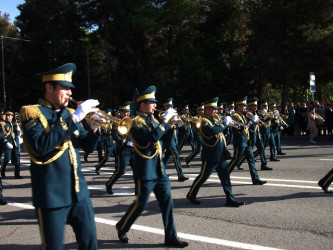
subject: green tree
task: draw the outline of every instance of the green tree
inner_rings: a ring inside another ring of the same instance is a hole
[[[265,86],[267,82],[271,83],[274,89],[282,89],[281,102],[283,107],[289,99],[290,88],[299,88],[296,86],[309,86],[309,71],[314,71],[318,76],[325,75],[325,80],[319,84],[327,83],[331,80],[327,73],[331,71],[332,63],[332,43],[327,43],[332,37],[332,30],[328,30],[332,25],[332,1],[288,0],[266,0],[262,1],[254,1],[251,9],[250,36],[250,40],[247,57],[248,61],[248,65],[251,65],[253,72],[252,79],[255,83],[259,91]],[[259,92],[259,96],[266,98],[263,92]]]
[[[16,92],[13,86],[15,82],[15,77],[17,74],[17,69],[15,66],[15,60],[13,57],[16,48],[14,43],[18,42],[18,31],[14,25],[10,21],[8,12],[3,14],[0,11],[0,31],[2,47],[1,54],[1,69],[5,69],[1,71],[1,97],[3,108],[12,108],[12,98]]]

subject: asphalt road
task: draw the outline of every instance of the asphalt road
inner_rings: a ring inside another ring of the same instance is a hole
[[[200,157],[196,158],[190,169],[184,166],[184,172],[191,180],[178,183],[176,171],[171,161],[168,166],[167,171],[170,177],[174,202],[174,216],[179,238],[189,242],[189,249],[263,249],[267,248],[286,249],[333,249],[333,215],[332,211],[333,195],[325,193],[317,186],[317,182],[333,167],[333,137],[318,137],[316,145],[308,143],[307,137],[282,137],[282,143],[285,156],[278,156],[281,162],[269,162],[268,167],[274,167],[274,171],[260,171],[260,162],[257,163],[258,172],[261,179],[269,182],[263,186],[255,186],[251,184],[250,174],[245,161],[243,171],[235,170],[231,175],[233,190],[237,200],[243,201],[247,204],[239,208],[225,207],[225,196],[215,172],[200,190],[197,198],[201,201],[201,205],[192,205],[185,197],[194,179],[200,171]],[[164,235],[161,215],[156,199],[152,195],[147,209],[138,219],[129,232],[130,244],[119,243],[114,226],[134,200],[134,187],[130,167],[127,174],[119,179],[114,187],[115,195],[110,195],[106,193],[104,184],[114,171],[114,162],[108,162],[99,175],[95,174],[94,167],[97,163],[97,153],[89,155],[89,161],[82,164],[84,173],[88,182],[95,213],[95,218],[100,249],[163,249]],[[22,152],[21,156],[23,180],[13,179],[13,165],[7,166],[7,178],[3,180],[3,194],[10,203],[5,206],[0,206],[0,249],[40,249],[40,239],[38,226],[34,210],[31,204],[31,193],[29,169],[29,159],[26,153]],[[76,249],[77,245],[71,227],[66,226],[65,249]],[[189,146],[185,146],[182,157],[189,155]],[[266,149],[266,156],[270,153]]]

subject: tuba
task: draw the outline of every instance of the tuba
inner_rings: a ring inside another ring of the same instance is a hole
[[[128,134],[131,128],[132,124],[132,120],[130,117],[126,117],[122,119],[116,117],[108,114],[101,110],[97,110],[99,111],[89,113],[85,118],[88,123],[91,124],[96,124],[100,126],[104,129],[107,130],[111,129],[111,125],[114,124],[117,126],[118,132],[122,135]],[[96,121],[98,120],[91,119],[91,115],[95,114],[105,120],[106,121],[100,120]],[[82,102],[79,102],[70,97],[70,101],[74,102],[74,103],[78,105]]]

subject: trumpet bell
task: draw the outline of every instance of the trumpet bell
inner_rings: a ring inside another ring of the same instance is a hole
[[[118,126],[118,132],[122,135],[124,135],[128,133],[131,128],[132,124],[132,119],[130,117],[127,117],[123,118],[120,122]]]

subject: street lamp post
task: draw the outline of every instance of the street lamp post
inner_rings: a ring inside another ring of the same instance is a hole
[[[6,98],[5,83],[5,77],[4,62],[4,39],[3,35],[1,35],[2,43],[2,68],[3,84],[2,82],[3,90],[3,108],[7,107],[6,106]]]

